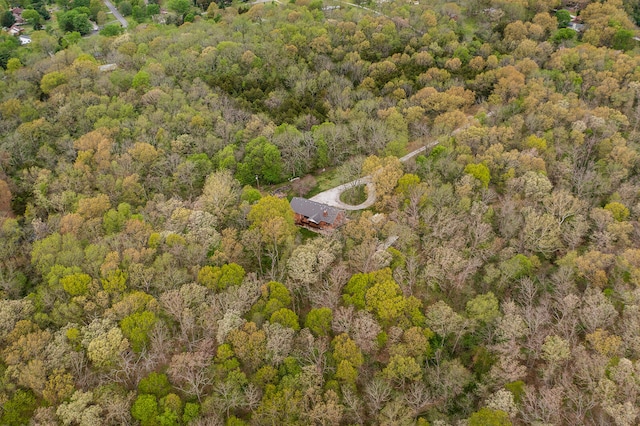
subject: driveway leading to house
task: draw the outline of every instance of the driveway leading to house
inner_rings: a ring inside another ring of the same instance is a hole
[[[341,185],[320,193],[311,198],[309,200],[346,210],[361,210],[370,207],[376,200],[375,184],[373,183],[370,175],[369,175]],[[340,195],[347,190],[363,184],[367,184],[367,191],[368,197],[364,202],[358,205],[350,205],[345,203],[340,200]]]
[[[373,183],[372,176],[369,175],[338,186],[313,196],[310,200],[345,210],[355,211],[365,209],[373,205],[376,200],[375,184]],[[368,197],[364,202],[358,205],[350,205],[345,203],[340,200],[340,195],[345,191],[349,189],[363,184],[367,184],[367,191]],[[435,147],[440,142],[434,140],[400,158],[400,162],[405,162],[428,149]],[[473,124],[473,117],[469,115],[467,122],[450,133],[455,135]],[[492,116],[494,112],[489,112],[486,116]]]
[[[128,27],[128,23],[125,18],[124,18],[113,4],[108,0],[103,0],[105,4],[113,15],[116,17],[121,24],[123,28],[127,28]]]
[[[352,211],[365,209],[373,205],[376,200],[376,196],[375,185],[372,180],[372,176],[369,175],[338,186],[318,194],[309,200],[346,210]],[[358,205],[350,205],[345,203],[340,200],[340,195],[347,190],[363,184],[367,184],[367,191],[368,197],[364,202]],[[437,145],[438,141],[436,140],[421,147],[400,158],[400,162],[405,162],[417,155]]]

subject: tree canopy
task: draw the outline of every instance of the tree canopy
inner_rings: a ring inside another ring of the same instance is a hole
[[[640,419],[640,225],[640,48],[635,38],[640,7],[636,1],[387,1],[364,5],[303,0],[254,4],[223,1],[115,1],[131,25],[114,24],[99,0],[0,2],[3,24],[15,19],[8,6],[20,6],[31,43],[21,45],[18,37],[0,33],[0,425],[188,425],[363,425],[637,424]],[[336,229],[301,228],[288,200],[295,196],[312,196],[363,177],[360,196],[377,198],[368,209],[344,212],[345,223]]]

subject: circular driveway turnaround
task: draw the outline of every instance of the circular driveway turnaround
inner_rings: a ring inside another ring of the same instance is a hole
[[[372,180],[372,176],[369,175],[338,186],[326,191],[320,193],[310,198],[310,200],[345,210],[349,210],[353,211],[365,209],[373,205],[376,200],[375,184]],[[368,197],[364,202],[358,205],[350,205],[345,203],[340,200],[340,196],[344,191],[363,184],[367,184],[367,191]],[[400,158],[400,162],[405,162],[420,153],[426,151],[426,149],[431,148],[437,145],[439,141],[434,141],[424,146],[419,148]]]
[[[320,193],[309,199],[309,200],[346,210],[352,211],[365,209],[373,205],[376,199],[375,185],[370,174],[369,175],[338,186],[334,188]],[[345,203],[340,200],[341,193],[349,189],[362,184],[367,184],[367,189],[368,197],[366,201],[358,205],[350,205]],[[435,140],[411,152],[400,158],[400,162],[405,162],[417,155],[425,151],[438,145],[439,141]],[[467,121],[461,126],[451,132],[452,135],[455,135],[461,131],[469,127],[473,124],[473,116],[467,116]],[[487,117],[494,115],[493,111],[487,113]]]
[[[344,184],[318,194],[311,198],[309,200],[346,210],[361,210],[370,207],[376,200],[375,185],[372,180],[370,175],[355,180],[351,182]],[[363,184],[367,184],[367,191],[368,197],[364,202],[358,205],[350,205],[345,203],[340,200],[340,195],[347,190]]]

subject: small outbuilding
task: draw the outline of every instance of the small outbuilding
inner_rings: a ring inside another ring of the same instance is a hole
[[[111,64],[100,65],[98,68],[100,72],[110,72],[116,70],[118,67],[118,65],[114,63],[109,63]]]
[[[16,24],[15,24],[8,29],[8,33],[13,36],[17,36],[21,34],[23,31],[22,27]]]
[[[291,207],[295,214],[295,223],[298,225],[307,226],[320,229],[335,229],[343,224],[345,220],[345,213],[344,211],[328,205],[298,197],[294,197],[290,203]]]

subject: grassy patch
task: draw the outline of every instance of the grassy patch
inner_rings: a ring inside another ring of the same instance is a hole
[[[366,185],[359,185],[348,189],[340,194],[340,200],[344,203],[352,205],[358,205],[366,201],[367,197]]]
[[[310,239],[316,238],[318,235],[317,233],[305,228],[301,227],[300,230],[300,235],[302,239],[302,243]]]
[[[335,169],[331,169],[317,176],[316,177],[317,184],[314,188],[310,190],[306,196],[306,198],[310,198],[317,194],[322,192],[333,188],[341,184],[343,182],[340,182]]]

